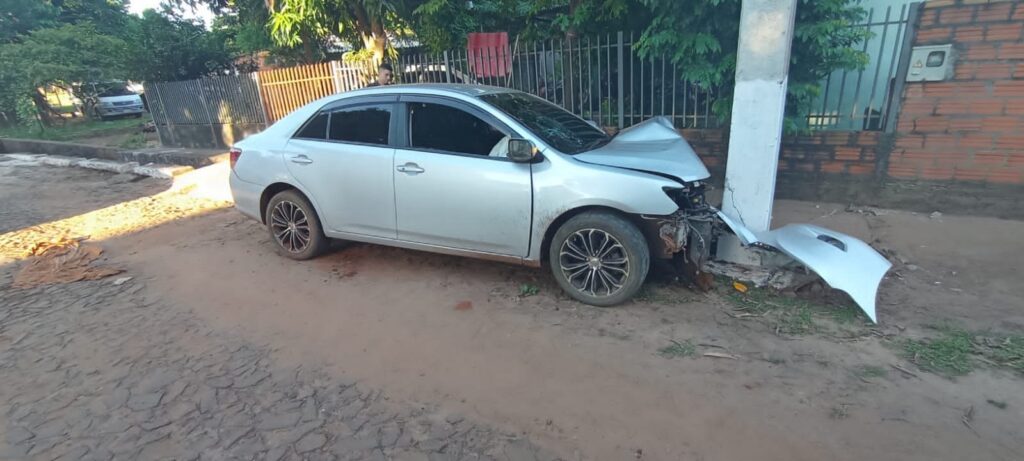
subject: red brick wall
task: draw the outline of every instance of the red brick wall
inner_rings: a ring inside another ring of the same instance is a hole
[[[924,5],[915,45],[953,44],[957,54],[954,79],[944,82],[907,83],[897,127],[897,137],[890,156],[887,173],[893,179],[949,180],[979,182],[989,184],[1024,184],[1024,2],[989,0],[931,0]]]
[[[807,136],[785,137],[781,148],[779,170],[784,173],[841,174],[872,176],[875,171],[880,145],[881,132],[855,132],[838,131],[817,133]],[[709,169],[724,171],[728,145],[727,130],[688,129],[680,131],[705,162]]]

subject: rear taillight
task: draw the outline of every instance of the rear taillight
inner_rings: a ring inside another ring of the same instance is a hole
[[[234,170],[236,164],[242,153],[241,149],[236,148],[232,148],[229,152],[229,160],[231,169]]]

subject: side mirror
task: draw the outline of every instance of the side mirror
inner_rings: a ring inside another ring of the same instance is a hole
[[[537,150],[531,141],[523,139],[510,139],[508,143],[508,150],[507,157],[514,162],[521,163],[527,163],[533,161],[537,153]]]

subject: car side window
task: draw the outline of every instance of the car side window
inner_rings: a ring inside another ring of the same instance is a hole
[[[319,113],[312,118],[293,136],[297,138],[314,139],[326,139],[327,126],[328,120],[328,114],[324,113]]]
[[[330,113],[328,139],[336,141],[383,145],[388,145],[389,141],[390,120],[391,114],[390,105],[369,105],[342,109]]]
[[[410,131],[410,146],[414,148],[445,151],[454,153],[496,157],[503,156],[495,151],[503,140],[507,138],[507,134],[478,117],[460,109],[440,104],[414,102],[408,104]]]

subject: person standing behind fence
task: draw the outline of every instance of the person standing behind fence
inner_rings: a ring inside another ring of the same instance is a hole
[[[393,75],[393,69],[391,65],[387,63],[382,63],[378,69],[378,74],[376,80],[370,83],[367,87],[372,87],[383,86],[388,85],[392,83]]]

